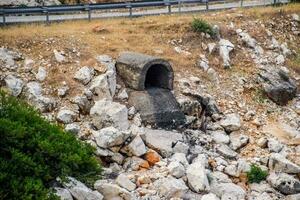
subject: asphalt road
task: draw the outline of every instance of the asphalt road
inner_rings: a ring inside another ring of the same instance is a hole
[[[22,15],[20,16],[6,16],[6,23],[20,23],[41,22],[46,21],[46,15]],[[92,19],[106,18],[123,17],[129,17],[129,10],[112,10],[106,11],[100,12],[102,11],[94,11],[91,15]],[[153,15],[168,14],[168,8],[167,7],[163,8],[157,8],[135,9],[132,10],[132,17],[142,16],[149,15]],[[82,19],[88,19],[88,13],[73,13],[71,14],[50,15],[48,20],[52,21],[77,20]],[[176,6],[172,6],[171,11],[173,13],[181,13],[206,11],[206,6],[202,4],[203,5],[197,5],[193,6],[189,5],[182,5],[180,9]],[[217,10],[236,8],[241,7],[241,1],[236,2],[232,2],[228,3],[225,1],[224,3],[210,4],[209,9],[210,11]],[[243,0],[243,7],[252,7],[268,5],[272,4],[273,0]],[[290,2],[287,0],[280,0],[281,3],[285,3]],[[1,16],[0,23],[3,23],[3,19]]]

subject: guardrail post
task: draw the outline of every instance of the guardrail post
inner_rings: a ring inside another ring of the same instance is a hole
[[[242,8],[243,6],[243,0],[241,0],[240,5]]]
[[[171,5],[169,0],[167,0],[165,4],[166,6],[167,4],[168,10],[169,15],[172,11],[171,10]]]
[[[88,21],[91,21],[91,10],[89,4],[87,4],[86,6],[85,4],[85,9],[88,13]]]
[[[3,18],[3,22],[2,23],[4,27],[6,25],[6,21],[5,10],[4,9],[1,9],[1,13]]]
[[[209,8],[209,0],[206,0],[206,9],[208,12]]]
[[[132,17],[132,6],[130,2],[128,2],[126,6],[126,8],[130,9],[129,10],[129,17]]]
[[[47,7],[43,7],[43,11],[46,15],[46,23],[48,26],[50,22],[49,18],[49,14],[48,9]]]
[[[179,0],[178,3],[178,10],[180,14],[181,12],[181,2],[182,4],[181,0]]]

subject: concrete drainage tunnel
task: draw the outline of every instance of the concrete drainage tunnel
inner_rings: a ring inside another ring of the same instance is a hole
[[[122,52],[119,57],[116,64],[118,75],[121,77],[125,84],[130,90],[128,103],[136,109],[140,114],[143,124],[150,124],[158,127],[167,128],[175,128],[185,123],[185,116],[180,109],[177,101],[171,91],[173,88],[174,72],[169,62],[163,59],[151,56],[133,52]]]

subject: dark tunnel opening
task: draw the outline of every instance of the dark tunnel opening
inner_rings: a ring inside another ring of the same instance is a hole
[[[146,74],[145,83],[145,88],[151,88],[155,87],[169,89],[170,73],[171,73],[165,66],[160,64],[155,64],[157,65],[152,65],[148,70]]]

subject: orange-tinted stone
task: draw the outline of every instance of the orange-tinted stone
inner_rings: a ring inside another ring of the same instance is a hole
[[[149,163],[150,165],[154,165],[155,163],[160,161],[160,155],[155,151],[151,149],[145,154],[145,158]]]

